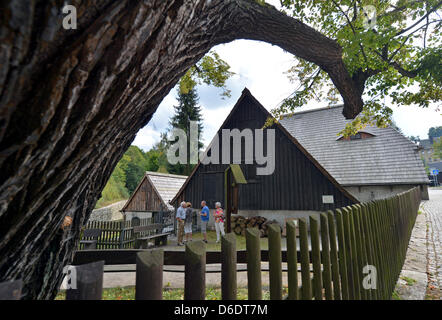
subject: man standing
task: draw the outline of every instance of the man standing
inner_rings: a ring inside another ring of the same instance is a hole
[[[186,202],[182,201],[184,202],[181,202],[180,206],[177,210],[176,219],[177,219],[178,239],[178,246],[182,246],[183,245],[184,227],[186,215]]]
[[[210,217],[210,214],[209,209],[206,204],[206,201],[203,200],[201,203],[201,207],[202,207],[200,214],[201,218],[201,233],[203,234],[204,240],[203,240],[206,244],[207,242],[207,230],[206,232],[208,222]]]

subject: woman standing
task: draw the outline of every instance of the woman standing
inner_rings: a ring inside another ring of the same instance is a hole
[[[193,211],[191,207],[191,203],[189,202],[187,202],[186,207],[187,205],[186,212],[185,224],[184,226],[185,238],[186,242],[191,241],[192,241],[192,229],[193,215]]]
[[[217,238],[217,244],[220,240],[220,233],[221,233],[223,237],[225,235],[224,228],[224,215],[222,207],[221,209],[221,204],[220,202],[216,202],[215,206],[216,208],[214,213],[215,225],[216,232]]]

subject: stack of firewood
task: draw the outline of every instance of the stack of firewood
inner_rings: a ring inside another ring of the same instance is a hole
[[[272,223],[277,223],[273,220],[267,220],[266,218],[259,216],[249,217],[239,216],[241,215],[233,216],[232,214],[231,221],[231,229],[235,234],[244,236],[245,234],[246,228],[258,228],[260,231],[262,237],[266,237],[268,234],[268,225]]]

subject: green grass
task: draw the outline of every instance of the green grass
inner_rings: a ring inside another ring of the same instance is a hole
[[[394,291],[392,295],[392,300],[401,300],[401,298],[397,291]]]
[[[109,288],[103,290],[103,300],[135,300],[135,287],[126,287],[122,288],[118,287],[116,288]],[[184,300],[184,289],[179,289],[163,288],[163,300]],[[218,287],[206,287],[206,300],[221,300],[221,289]],[[237,297],[238,300],[247,300],[247,288],[238,288],[238,292]],[[63,290],[56,295],[56,300],[65,300],[65,291]],[[263,300],[270,300],[270,295],[269,291],[265,290],[263,292]],[[283,294],[287,294],[287,288],[284,288]]]
[[[405,281],[406,281],[406,282],[408,286],[412,286],[415,282],[416,284],[416,280],[409,277],[403,276],[401,276],[401,279]]]

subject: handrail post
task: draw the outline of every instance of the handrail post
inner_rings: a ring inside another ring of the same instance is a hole
[[[186,244],[185,255],[185,274],[184,297],[185,300],[205,300],[205,283],[206,261],[206,247],[204,242],[200,241],[190,242],[191,243]]]
[[[246,228],[246,238],[247,260],[247,267],[248,289],[248,300],[262,300],[262,290],[261,267],[261,262],[260,239],[260,231],[256,228]]]
[[[270,291],[270,300],[282,300],[282,265],[281,242],[281,230],[279,224],[269,224],[269,230],[268,236],[269,248],[268,252],[269,254],[269,269]]]
[[[311,280],[310,273],[310,264],[309,251],[308,230],[307,223],[305,218],[299,218],[299,225],[300,247],[301,268],[302,286],[301,291],[303,300],[311,300],[312,298]]]
[[[313,272],[313,284],[314,294],[315,300],[323,300],[322,287],[323,287],[321,265],[321,258],[319,234],[319,220],[315,217],[311,216],[309,217],[310,223],[311,251],[312,258]]]
[[[330,254],[331,250],[330,247],[329,234],[329,230],[327,217],[325,213],[321,213],[320,216],[321,248],[321,259],[323,267],[323,281],[325,292],[325,297],[328,301],[333,299],[332,288],[332,282],[331,261]]]
[[[236,241],[236,237],[234,233],[227,233],[221,240],[221,291],[223,300],[237,300],[237,274],[236,270],[237,264]]]
[[[73,266],[71,272],[71,285],[72,287],[66,290],[66,300],[102,300],[103,282],[103,277],[104,261],[100,261],[82,265]]]
[[[162,249],[158,250],[150,250],[137,253],[136,262],[136,285],[135,300],[162,300],[163,279],[163,275],[164,253]]]
[[[297,253],[296,230],[296,226],[293,220],[289,220],[286,224],[286,230],[287,252],[287,256],[288,278],[288,298],[291,300],[299,300],[298,287],[298,272]]]
[[[23,284],[22,280],[20,278],[19,280],[15,280],[2,282],[0,284],[0,300],[20,300],[21,298],[21,292]]]

